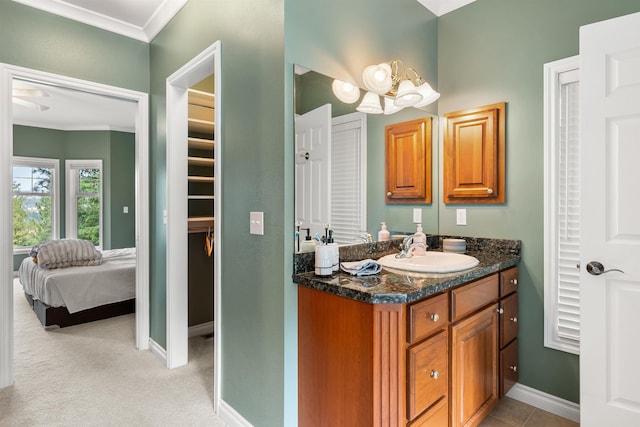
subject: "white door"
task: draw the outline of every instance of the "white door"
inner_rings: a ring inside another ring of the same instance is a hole
[[[581,87],[581,232],[581,334],[580,365],[581,397],[581,426],[640,426],[640,13],[581,27],[580,35]],[[587,273],[588,262],[599,261],[603,266],[600,270],[619,269],[624,272],[610,271],[600,275]]]
[[[330,169],[331,119],[331,105],[327,104],[305,114],[298,116],[295,121],[295,217],[297,222],[302,223],[301,228],[311,228],[311,235],[318,233],[323,236],[325,226],[330,223],[331,183]],[[306,235],[302,231],[301,236]]]

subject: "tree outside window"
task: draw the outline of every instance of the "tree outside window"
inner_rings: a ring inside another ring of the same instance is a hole
[[[25,250],[40,242],[57,237],[57,228],[55,224],[54,200],[56,192],[55,188],[57,160],[49,159],[21,158],[15,157],[13,164],[13,176],[12,180],[13,198],[13,240],[14,250],[20,251]]]

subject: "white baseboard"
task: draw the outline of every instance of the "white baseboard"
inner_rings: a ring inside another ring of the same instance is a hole
[[[163,363],[166,367],[167,361],[167,357],[166,350],[156,342],[152,339],[150,337],[149,342],[149,350],[153,354],[157,356]]]
[[[236,410],[223,400],[221,399],[219,403],[219,415],[222,420],[230,427],[253,427],[251,423],[250,423],[239,414]]]
[[[580,422],[580,409],[579,404],[569,401],[518,383],[516,383],[510,391],[506,395],[509,397],[522,402],[543,410],[578,423]]]
[[[189,327],[188,332],[189,337],[206,335],[214,333],[214,327],[215,325],[213,321]]]

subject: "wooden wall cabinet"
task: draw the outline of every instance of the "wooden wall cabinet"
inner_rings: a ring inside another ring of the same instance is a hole
[[[427,204],[432,202],[432,180],[431,176],[432,152],[431,146],[432,132],[432,119],[428,117],[420,119],[389,125],[385,129],[385,150],[386,196],[385,200],[387,204]]]
[[[451,204],[473,204],[477,203],[498,204],[505,202],[505,111],[506,105],[504,102],[476,108],[444,114],[447,123],[444,139],[443,180],[443,193],[444,203]]]

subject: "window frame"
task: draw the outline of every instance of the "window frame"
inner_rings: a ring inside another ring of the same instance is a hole
[[[544,64],[544,235],[544,346],[558,350],[579,355],[580,347],[579,340],[570,339],[559,335],[559,285],[557,279],[560,254],[558,249],[559,233],[557,224],[559,183],[559,166],[558,155],[560,140],[560,106],[561,86],[560,79],[563,74],[577,71],[577,77],[575,81],[580,82],[579,71],[580,67],[579,56],[574,56]]]
[[[59,228],[60,208],[59,175],[59,167],[60,163],[59,159],[21,156],[12,156],[12,184],[13,182],[13,167],[27,167],[36,168],[36,167],[52,169],[52,180],[50,194],[52,200],[51,213],[51,239],[55,239],[59,238],[60,226]],[[13,244],[13,254],[28,254],[31,248],[17,248]],[[12,195],[15,194],[12,189]]]
[[[66,221],[65,234],[67,238],[78,238],[77,233],[78,220],[77,203],[78,193],[77,191],[79,184],[78,174],[73,172],[82,169],[100,169],[100,177],[99,181],[100,189],[98,193],[100,210],[99,215],[99,242],[96,248],[101,250],[104,245],[104,237],[103,233],[104,225],[104,185],[103,187],[104,176],[103,161],[100,159],[65,159],[66,201],[66,215],[65,213]]]

